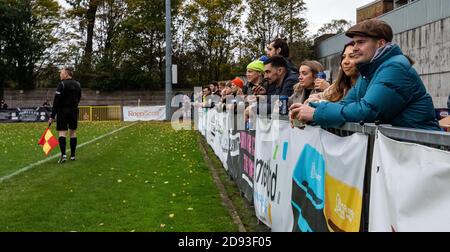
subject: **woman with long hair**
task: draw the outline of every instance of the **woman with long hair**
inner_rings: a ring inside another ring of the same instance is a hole
[[[340,69],[337,78],[335,82],[323,92],[321,93],[311,95],[309,99],[305,102],[316,102],[322,100],[333,102],[337,102],[343,99],[350,89],[355,85],[357,80],[359,77],[359,72],[354,61],[354,55],[353,53],[354,43],[353,41],[346,44],[341,55]]]
[[[294,93],[289,99],[291,104],[296,103],[304,103],[311,95],[316,93],[315,86],[315,82],[317,78],[319,72],[322,72],[324,68],[320,62],[307,60],[308,61],[304,61],[300,64],[299,73],[299,83],[294,86]]]

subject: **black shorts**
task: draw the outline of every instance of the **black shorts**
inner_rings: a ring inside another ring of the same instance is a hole
[[[68,129],[75,130],[77,129],[78,121],[78,108],[72,109],[74,108],[61,108],[57,113],[56,119],[57,123],[57,131],[67,131]]]

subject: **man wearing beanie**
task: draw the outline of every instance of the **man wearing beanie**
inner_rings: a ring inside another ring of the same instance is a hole
[[[372,19],[357,24],[349,29],[345,34],[355,42],[354,49],[355,62],[361,75],[356,84],[342,101],[338,103],[313,103],[309,105],[295,104],[291,107],[291,118],[306,122],[311,121],[321,126],[330,128],[339,127],[348,122],[359,122],[372,123],[376,121],[385,124],[390,124],[394,126],[432,130],[440,130],[436,117],[432,100],[419,76],[413,67],[410,59],[403,54],[399,46],[393,43],[393,32],[390,26],[384,21]]]
[[[243,95],[243,91],[242,90],[244,86],[244,82],[241,78],[237,77],[231,81],[231,88],[233,96],[239,96]]]
[[[244,85],[244,84],[243,80],[238,77],[236,77],[236,78],[231,81],[231,82],[233,85],[242,89]]]
[[[264,64],[263,62],[259,60],[256,60],[254,61],[249,64],[248,63],[247,70],[252,70],[256,72],[263,73],[264,73]]]
[[[244,95],[253,95],[253,88],[259,86],[263,86],[264,88],[268,88],[267,87],[264,82],[264,64],[261,60],[256,60],[252,62],[247,66],[246,76],[247,78],[247,85],[244,86],[243,91]]]

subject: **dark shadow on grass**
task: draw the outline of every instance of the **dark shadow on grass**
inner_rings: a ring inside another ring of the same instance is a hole
[[[221,182],[224,186],[228,197],[231,201],[244,227],[247,232],[270,232],[270,228],[261,223],[257,218],[255,214],[255,210],[253,206],[243,197],[235,182],[231,180],[229,175],[223,167],[221,162],[207,143],[205,138],[201,136],[200,132],[197,132],[198,137],[200,146],[199,147],[204,149],[208,157],[211,161],[212,167],[217,173]]]

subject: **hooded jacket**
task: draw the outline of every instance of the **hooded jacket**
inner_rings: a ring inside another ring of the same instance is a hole
[[[426,89],[422,81],[410,62],[403,54],[399,46],[394,44],[389,44],[370,62],[356,65],[361,75],[356,84],[342,101],[338,103],[311,103],[310,106],[315,107],[314,122],[324,127],[339,127],[348,122],[359,122],[372,123],[377,121],[399,127],[404,127],[431,130],[440,130],[436,116],[431,96],[427,93]]]

